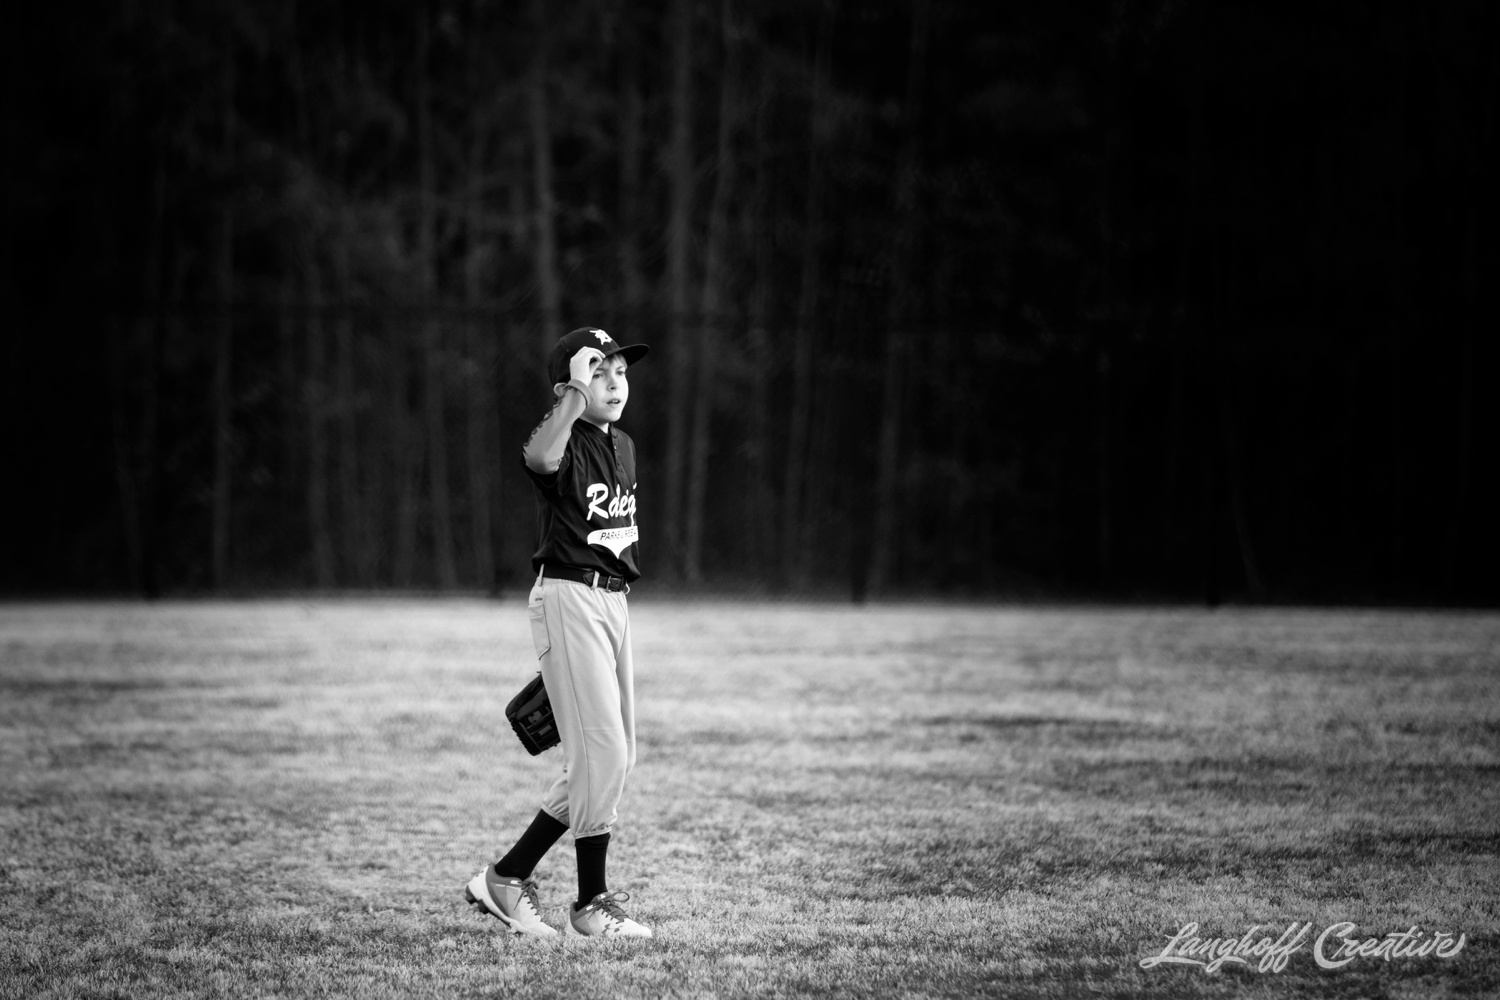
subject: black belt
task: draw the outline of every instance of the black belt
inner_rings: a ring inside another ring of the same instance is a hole
[[[583,584],[588,586],[613,592],[628,592],[628,583],[623,577],[609,576],[594,570],[584,570],[566,566],[545,565],[541,574],[545,577],[560,579]]]

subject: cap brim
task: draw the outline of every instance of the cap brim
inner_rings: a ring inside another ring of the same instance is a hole
[[[621,347],[619,351],[615,352],[623,357],[628,365],[634,365],[649,352],[649,346],[644,344],[635,344]]]

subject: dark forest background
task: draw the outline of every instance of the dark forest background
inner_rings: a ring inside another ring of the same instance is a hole
[[[662,586],[862,595],[927,593],[1479,604],[1497,601],[1495,126],[1500,8],[1483,0],[998,2],[947,0],[427,0],[120,0],[116,3],[4,5],[4,533],[0,537],[0,588],[10,593],[524,586],[534,517],[518,447],[549,401],[541,358],[568,328],[594,324],[654,350],[634,371],[625,427],[639,442],[644,568]]]

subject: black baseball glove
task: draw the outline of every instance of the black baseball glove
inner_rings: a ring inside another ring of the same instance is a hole
[[[539,672],[508,704],[505,713],[521,742],[530,755],[535,756],[558,744],[560,740],[549,699],[542,677]]]

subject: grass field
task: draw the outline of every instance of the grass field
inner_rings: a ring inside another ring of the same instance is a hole
[[[534,667],[522,603],[449,600],[0,606],[0,997],[652,997],[659,996],[1438,997],[1500,994],[1500,616],[1377,612],[1017,609],[981,607],[656,603],[633,604],[642,746],[611,851],[611,883],[658,936],[643,943],[515,940],[464,906],[461,886],[528,822],[560,756],[526,757],[500,710]],[[1190,920],[1209,939],[1311,924],[1311,935],[1278,973],[1249,965],[1140,967]],[[1454,957],[1361,958],[1332,971],[1315,963],[1312,938],[1347,920],[1357,940],[1419,929],[1467,936]],[[546,917],[556,924],[576,885],[566,837],[539,869]]]

